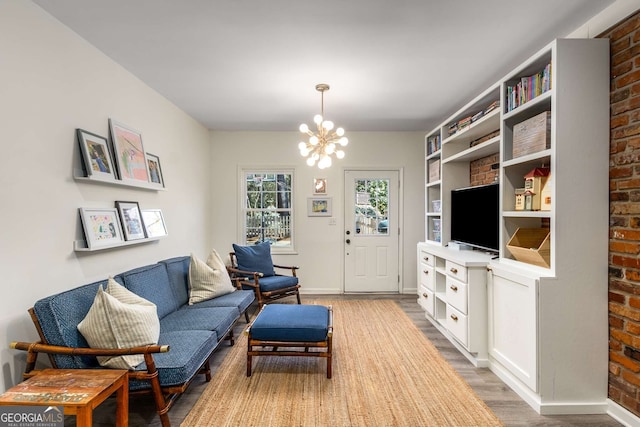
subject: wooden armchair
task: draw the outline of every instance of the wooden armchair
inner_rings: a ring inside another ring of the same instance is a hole
[[[230,253],[231,266],[226,266],[230,276],[236,282],[238,289],[253,289],[260,307],[269,302],[291,296],[296,296],[298,304],[301,304],[299,290],[300,286],[296,272],[299,268],[295,266],[285,266],[273,264],[271,258],[269,243],[264,243],[246,248],[233,244],[235,251]],[[282,270],[288,270],[290,274],[278,274],[275,269]]]

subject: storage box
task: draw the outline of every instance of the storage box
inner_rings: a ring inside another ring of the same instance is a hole
[[[507,248],[516,260],[527,263],[547,268],[550,268],[550,230],[546,228],[518,228],[507,244]]]
[[[544,150],[550,148],[551,116],[551,111],[546,111],[513,126],[513,158],[514,158]]]
[[[428,168],[428,181],[429,183],[434,182],[440,180],[440,159],[435,159],[437,160],[433,160],[429,161]]]

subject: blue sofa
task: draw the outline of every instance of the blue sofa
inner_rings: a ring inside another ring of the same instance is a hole
[[[53,367],[61,369],[86,369],[101,368],[95,356],[131,354],[143,354],[146,361],[129,371],[129,387],[131,392],[152,392],[163,426],[170,426],[167,413],[178,396],[185,391],[197,373],[205,373],[207,382],[211,378],[209,358],[223,340],[227,339],[234,345],[233,326],[243,313],[249,322],[247,310],[256,297],[253,291],[239,289],[231,293],[191,305],[188,304],[189,295],[188,276],[190,257],[186,256],[164,260],[157,263],[133,269],[114,276],[116,281],[134,293],[156,304],[160,325],[159,345],[138,347],[129,349],[91,349],[77,327],[87,314],[100,286],[106,287],[107,279],[85,285],[38,300],[29,311],[40,336],[41,343],[11,343],[12,348],[29,351],[24,377],[35,375],[35,363],[38,353],[47,353]]]

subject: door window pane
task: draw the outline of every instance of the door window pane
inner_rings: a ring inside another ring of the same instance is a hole
[[[388,235],[388,212],[389,196],[388,192],[389,184],[389,180],[385,179],[360,179],[355,181],[355,226],[356,234],[363,235]]]

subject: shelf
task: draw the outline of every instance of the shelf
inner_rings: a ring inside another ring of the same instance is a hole
[[[426,156],[426,160],[429,160],[439,158],[441,157],[441,150],[439,150]]]
[[[428,188],[430,187],[439,186],[441,182],[441,180],[437,180],[432,182],[426,183],[426,187]]]
[[[442,216],[441,212],[427,212],[426,215],[428,217],[433,217],[438,218]]]
[[[503,160],[503,167],[508,168],[514,166],[526,165],[531,164],[531,167],[538,166],[542,163],[550,164],[552,153],[552,149],[547,149],[534,153],[526,155],[521,156],[514,159],[508,160]]]
[[[135,188],[151,191],[165,191],[166,189],[159,184],[145,183],[125,182],[121,180],[113,180],[105,179],[97,177],[89,176],[85,176],[82,171],[75,169],[73,176],[74,180],[82,182],[88,182],[122,187]]]
[[[553,89],[552,90],[547,91],[527,102],[508,112],[503,115],[503,120],[507,121],[511,121],[514,117],[526,114],[532,116],[543,111],[547,110],[551,108],[551,100]]]
[[[468,162],[482,158],[499,152],[500,141],[501,141],[500,135],[497,136],[457,154],[450,156],[443,160],[443,163],[458,162]]]
[[[500,128],[500,108],[496,108],[481,118],[469,125],[469,127],[450,136],[445,139],[442,144],[444,146],[453,142],[460,143],[469,143],[490,133]]]
[[[503,217],[516,218],[551,218],[551,211],[504,211],[502,214]]]
[[[88,248],[85,240],[78,240],[74,241],[74,252],[92,252],[110,249],[121,247],[147,243],[157,241],[166,236],[160,237],[147,238],[123,242],[115,244],[100,247],[96,248]]]

